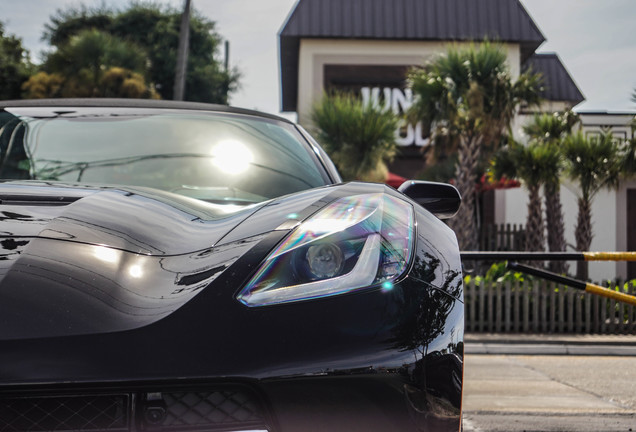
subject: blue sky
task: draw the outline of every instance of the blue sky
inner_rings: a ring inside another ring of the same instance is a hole
[[[589,111],[636,111],[636,104],[630,101],[630,95],[636,86],[636,32],[633,27],[636,20],[636,0],[521,0],[547,40],[537,52],[556,52],[587,99],[576,110]],[[277,33],[297,0],[192,0],[193,5],[206,16],[216,22],[219,33],[230,42],[230,63],[242,72],[242,88],[230,99],[233,105],[275,113],[279,111],[279,87]],[[0,0],[1,20],[5,23],[7,31],[20,37],[36,59],[39,52],[47,47],[40,40],[45,24],[56,9],[82,4],[77,0]],[[130,0],[83,0],[84,4],[92,6],[103,4],[118,7],[125,6]],[[161,2],[181,9],[183,0],[168,0]]]

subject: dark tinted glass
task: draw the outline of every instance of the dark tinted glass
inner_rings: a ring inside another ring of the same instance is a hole
[[[0,178],[50,180],[54,181],[130,185],[152,187],[210,201],[255,202],[327,184],[324,173],[297,130],[290,124],[246,115],[189,111],[133,109],[104,111],[100,108],[65,109],[19,108],[0,113]]]

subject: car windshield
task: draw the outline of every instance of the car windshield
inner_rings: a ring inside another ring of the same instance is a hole
[[[8,108],[0,113],[0,179],[29,179],[78,183],[126,185],[151,187],[213,202],[251,203],[327,184],[328,180],[317,159],[294,126],[284,122],[249,115],[188,110],[64,108]]]

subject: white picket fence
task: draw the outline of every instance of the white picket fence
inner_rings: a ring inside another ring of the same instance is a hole
[[[466,332],[518,333],[583,333],[606,334],[636,334],[636,307],[548,282],[536,282],[528,283],[510,282],[476,285],[473,279],[465,287]],[[636,291],[632,285],[626,292],[632,295]]]

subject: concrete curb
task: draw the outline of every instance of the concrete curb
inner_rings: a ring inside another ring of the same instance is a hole
[[[611,356],[636,356],[636,335],[558,335],[550,334],[546,335],[538,334],[473,334],[465,335],[465,354],[472,354],[551,355]]]
[[[592,356],[636,356],[636,346],[628,346],[597,344],[590,345],[576,344],[559,344],[555,343],[545,344],[523,344],[501,343],[482,343],[466,342],[464,353],[469,354],[515,355],[569,355]]]

